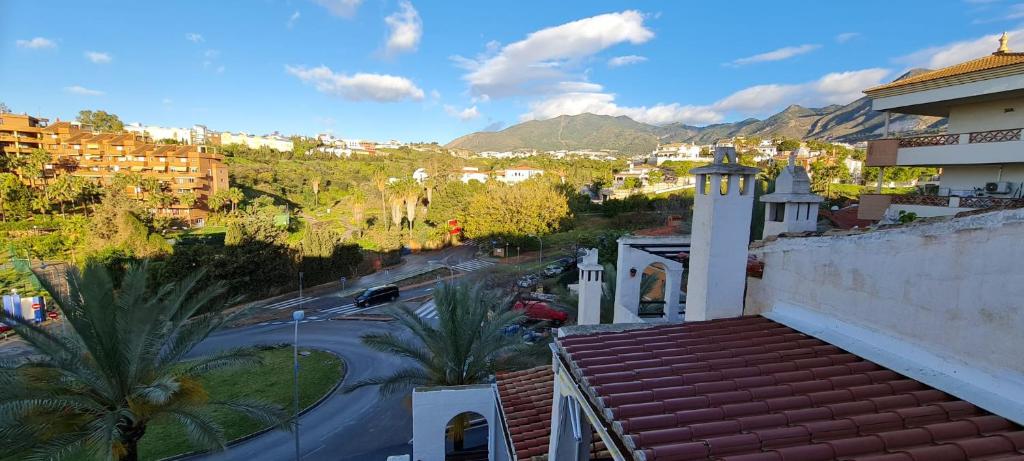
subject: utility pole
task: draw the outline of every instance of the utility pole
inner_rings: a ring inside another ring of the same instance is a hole
[[[304,317],[304,311],[298,310],[293,312],[292,316],[294,321],[293,361],[293,393],[294,415],[293,417],[294,425],[295,461],[300,461],[301,457],[300,445],[299,428],[299,373],[298,350],[298,327],[300,322]]]

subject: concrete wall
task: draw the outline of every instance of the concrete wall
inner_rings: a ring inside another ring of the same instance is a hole
[[[949,113],[947,133],[965,133],[1016,128],[1024,128],[1024,98],[1010,98],[1006,99],[952,106]],[[1008,113],[1006,109],[1013,109]]]
[[[979,387],[1019,385],[1018,403],[1024,393],[1024,311],[1021,307],[1024,292],[1024,210],[1019,209],[984,214],[932,223],[923,223],[852,235],[778,239],[753,249],[766,266],[763,279],[748,278],[745,314],[769,313],[781,306],[794,306],[892,338],[897,338],[934,356],[953,370],[945,375],[969,376],[972,369],[982,376],[999,377],[988,382],[980,378],[964,385]],[[935,373],[913,377],[927,381]]]
[[[413,392],[413,461],[432,461],[445,459],[446,435],[447,424],[456,416],[465,412],[475,412],[487,420],[489,461],[508,461],[510,456],[498,416],[498,405],[497,392],[493,385],[468,385],[431,388],[416,388]]]

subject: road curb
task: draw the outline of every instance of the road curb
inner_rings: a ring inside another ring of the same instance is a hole
[[[333,355],[339,359],[343,365],[345,372],[341,379],[337,381],[331,389],[317,400],[310,405],[301,410],[298,415],[300,417],[316,408],[330,397],[334,395],[348,376],[349,367],[344,357],[334,351],[319,349],[314,349],[319,351],[328,353]],[[277,427],[271,426],[232,440],[225,444],[225,451],[244,442],[248,441],[272,431],[279,430]],[[190,459],[202,455],[218,453],[210,450],[198,450],[190,452],[159,459],[158,461],[178,461]]]

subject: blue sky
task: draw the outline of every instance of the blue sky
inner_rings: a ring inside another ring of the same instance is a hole
[[[119,114],[124,121],[169,126],[204,124],[216,130],[315,135],[326,130],[342,137],[446,142],[468,132],[507,126],[523,120],[586,112],[629,116],[648,123],[680,122],[700,125],[768,115],[792,103],[814,106],[850,102],[866,87],[890,80],[911,67],[940,67],[995,51],[997,33],[1011,31],[1010,47],[1024,50],[1024,6],[1007,0],[660,2],[565,1],[474,2],[369,0],[212,1],[136,2],[123,1],[55,2],[0,0],[0,99],[13,110],[68,120],[82,109],[102,109]]]

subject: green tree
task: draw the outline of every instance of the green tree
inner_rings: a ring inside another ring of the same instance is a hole
[[[43,281],[72,328],[62,337],[5,312],[0,315],[36,352],[25,363],[6,362],[0,368],[4,386],[0,386],[0,404],[5,409],[0,419],[7,450],[30,449],[41,459],[62,459],[82,456],[94,459],[134,461],[139,457],[138,446],[150,423],[158,419],[174,421],[181,425],[193,443],[202,448],[225,449],[224,433],[209,412],[216,407],[238,412],[265,424],[285,427],[287,419],[281,408],[255,400],[211,401],[199,379],[212,371],[229,367],[251,367],[260,363],[259,356],[252,349],[234,349],[185,361],[190,351],[210,334],[233,318],[219,312],[225,301],[215,302],[225,289],[218,282],[203,290],[196,289],[202,270],[178,283],[152,288],[147,282],[149,275],[146,265],[130,267],[118,287],[104,268],[90,263],[82,271],[68,270],[63,281]],[[68,287],[65,295],[57,286]]]
[[[797,139],[789,138],[785,138],[778,142],[777,146],[777,150],[781,152],[784,151],[791,151],[799,149],[801,146],[801,141]]]
[[[11,111],[9,107],[5,103],[1,102],[0,103],[0,114],[10,113]]]
[[[378,168],[373,171],[371,178],[372,183],[379,193],[382,207],[381,221],[387,222],[388,211],[387,208],[387,200],[388,178],[384,170]]]
[[[622,186],[623,189],[632,190],[639,189],[642,187],[642,183],[640,179],[636,177],[629,177],[624,179]]]
[[[45,150],[41,148],[37,148],[32,150],[27,156],[18,157],[15,162],[20,176],[29,180],[31,187],[35,187],[35,180],[42,178],[45,185],[45,178],[46,166],[51,162],[52,158],[50,154]]]
[[[648,179],[651,184],[659,184],[663,182],[664,178],[664,172],[659,169],[653,169],[648,175]]]
[[[13,174],[9,173],[0,173],[0,214],[2,214],[3,221],[6,222],[8,217],[8,210],[12,201],[16,200],[23,192],[24,187],[20,180]]]
[[[527,181],[516,186],[489,185],[484,192],[476,194],[471,198],[467,208],[465,227],[465,234],[471,238],[490,236],[522,237],[529,234],[542,235],[556,231],[571,216],[567,198],[555,189],[552,184],[542,181]]]
[[[239,189],[234,187],[230,187],[227,191],[226,198],[231,204],[231,211],[233,212],[237,209],[237,205],[245,198],[244,193]]]
[[[106,132],[120,132],[124,130],[124,125],[117,115],[100,110],[95,111],[89,110],[81,110],[77,117],[77,121],[82,124],[91,126],[95,131]]]
[[[438,316],[437,326],[419,317],[407,307],[391,307],[389,313],[411,334],[377,333],[362,335],[361,340],[366,346],[379,351],[410,359],[412,364],[385,375],[365,378],[343,388],[344,393],[368,386],[377,386],[380,394],[386,396],[418,386],[452,386],[485,383],[497,372],[518,369],[531,356],[529,347],[516,335],[505,334],[506,327],[519,323],[522,319],[521,314],[509,308],[511,299],[484,291],[480,286],[468,283],[452,284],[438,284],[433,292]],[[454,435],[455,443],[460,445],[467,421],[456,421]]]
[[[218,211],[230,203],[228,196],[228,191],[222,189],[210,195],[207,200],[207,204],[210,209],[214,211]]]
[[[188,191],[178,195],[177,200],[182,206],[186,207],[186,212],[191,225],[191,213],[192,209],[197,202],[198,198],[196,194],[192,191]]]

